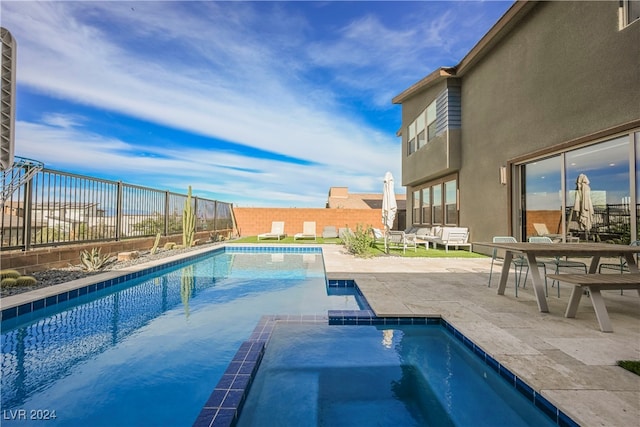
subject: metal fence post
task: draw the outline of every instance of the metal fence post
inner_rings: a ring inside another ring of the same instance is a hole
[[[116,230],[115,240],[117,241],[121,239],[122,232],[121,231],[122,223],[122,219],[123,211],[122,213],[123,203],[123,185],[122,181],[117,181],[117,189],[116,212]]]
[[[25,184],[24,191],[24,206],[23,229],[23,250],[26,251],[31,248],[31,244],[32,222],[32,206],[33,202],[32,197],[32,190],[33,186],[32,184],[34,177],[33,175]]]

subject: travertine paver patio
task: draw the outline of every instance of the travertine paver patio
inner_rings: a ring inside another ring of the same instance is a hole
[[[556,297],[555,289],[550,288],[549,313],[539,313],[530,284],[515,297],[511,277],[504,297],[496,294],[499,269],[494,269],[493,287],[487,288],[490,259],[415,258],[383,257],[372,259],[360,259],[344,253],[344,247],[336,245],[322,245],[326,271],[330,278],[355,280],[378,316],[442,316],[469,338],[583,426],[617,426],[624,427],[640,425],[640,377],[615,365],[617,360],[631,359],[640,360],[640,298],[635,291],[627,291],[621,296],[618,291],[603,292],[614,331],[610,333],[600,332],[589,298],[583,298],[576,318],[568,319],[563,317],[570,291],[568,286],[563,285],[560,299]],[[195,254],[186,254],[103,274],[57,286],[2,299],[2,309],[59,292]]]
[[[618,360],[640,360],[640,298],[636,291],[625,291],[624,296],[618,291],[603,292],[614,330],[612,334],[601,332],[589,298],[582,298],[576,319],[563,318],[570,291],[569,285],[561,285],[561,298],[557,297],[549,282],[549,313],[539,313],[530,282],[514,296],[512,275],[504,296],[497,295],[496,290],[501,265],[495,269],[491,288],[487,287],[491,259],[410,258],[391,257],[370,259],[358,259],[345,254],[342,247],[325,245],[323,249],[326,270],[329,278],[354,279],[378,316],[408,316],[441,315],[469,338],[583,426],[640,426],[640,377],[615,365]]]

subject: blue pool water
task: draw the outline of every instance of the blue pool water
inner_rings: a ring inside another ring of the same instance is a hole
[[[271,425],[286,426],[460,426],[489,427],[546,426],[557,425],[544,414],[467,348],[454,338],[441,326],[337,326],[282,323],[275,327],[238,422],[239,427],[264,426],[264,420],[270,420]]]
[[[1,397],[3,426],[34,425],[31,416],[43,418],[55,414],[55,419],[36,422],[49,426],[188,426],[192,424],[241,343],[248,337],[259,319],[266,314],[326,314],[329,309],[347,310],[359,308],[356,299],[347,295],[328,295],[321,252],[309,253],[235,253],[219,250],[192,263],[176,266],[2,322],[1,351]]]

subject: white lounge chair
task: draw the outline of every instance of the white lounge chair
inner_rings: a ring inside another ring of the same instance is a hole
[[[338,238],[339,236],[337,228],[334,226],[326,226],[323,228],[322,237],[325,238]]]
[[[257,238],[258,240],[263,239],[275,238],[278,240],[287,236],[284,231],[285,221],[273,221],[272,224],[271,232],[267,233],[258,234]]]
[[[305,221],[303,224],[303,231],[300,233],[296,233],[294,236],[294,240],[301,239],[309,238],[313,238],[315,242],[316,238],[317,240],[316,231],[316,222],[314,221]]]

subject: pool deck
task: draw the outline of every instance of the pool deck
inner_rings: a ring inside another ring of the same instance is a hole
[[[618,360],[640,360],[640,298],[636,291],[608,291],[603,293],[614,333],[601,333],[589,298],[582,297],[576,318],[564,318],[571,287],[562,284],[560,299],[549,283],[549,313],[539,313],[529,278],[525,289],[520,288],[516,299],[513,287],[514,279],[510,276],[505,295],[496,295],[501,265],[495,268],[491,288],[487,287],[490,268],[490,258],[471,259],[378,257],[374,259],[360,259],[347,254],[340,245],[320,245],[323,250],[326,271],[329,279],[354,279],[378,317],[406,317],[441,316],[486,352],[517,375],[582,426],[636,426],[640,417],[640,377],[615,365]],[[2,299],[2,309],[59,292],[188,256],[195,255],[190,253],[35,291]]]
[[[640,360],[640,299],[636,291],[608,291],[603,293],[614,331],[610,333],[601,332],[589,297],[582,297],[576,318],[564,318],[571,287],[562,283],[560,299],[549,281],[549,313],[539,313],[529,277],[525,288],[520,287],[517,299],[514,294],[514,280],[511,274],[504,296],[496,295],[501,265],[494,267],[491,289],[487,286],[491,259],[411,258],[390,257],[370,259],[358,259],[346,254],[341,246],[323,245],[325,268],[330,279],[354,279],[378,317],[411,317],[439,315],[517,375],[582,426],[635,426],[640,424],[640,377],[615,365],[618,360]]]

